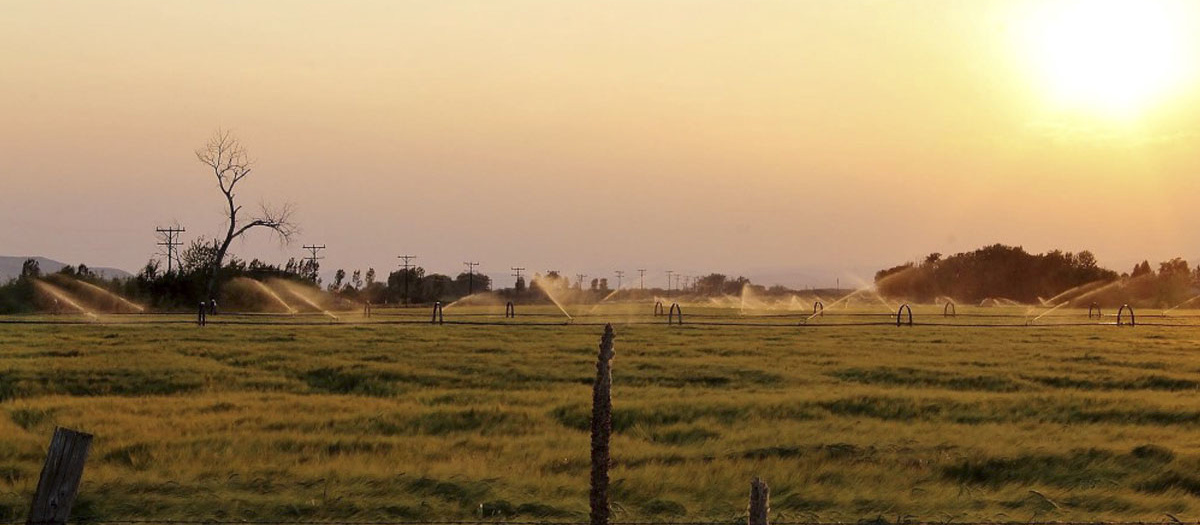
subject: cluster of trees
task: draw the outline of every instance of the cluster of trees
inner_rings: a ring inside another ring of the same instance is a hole
[[[1126,302],[1156,307],[1169,308],[1189,302],[1189,307],[1200,307],[1197,297],[1200,293],[1200,264],[1194,269],[1190,269],[1187,261],[1181,258],[1175,258],[1160,263],[1157,271],[1153,270],[1147,260],[1135,266],[1131,274],[1123,275],[1129,279],[1117,292],[1126,298]]]
[[[454,277],[445,274],[431,273],[427,274],[424,268],[417,266],[406,269],[399,269],[390,273],[385,280],[378,280],[376,270],[370,267],[365,271],[355,270],[349,274],[343,269],[338,269],[335,273],[332,281],[326,285],[326,290],[335,296],[361,302],[369,302],[373,304],[406,304],[431,303],[435,301],[450,301],[475,293],[491,291],[493,282],[487,275],[471,272],[463,272]]]
[[[1057,296],[1068,290],[1086,285],[1112,282],[1124,278],[1141,284],[1112,287],[1121,294],[1110,299],[1155,306],[1185,300],[1200,283],[1200,269],[1191,272],[1186,261],[1178,258],[1162,263],[1157,273],[1148,262],[1139,263],[1131,273],[1123,274],[1098,266],[1094,255],[1087,251],[1073,253],[1056,250],[1041,254],[1030,254],[1021,248],[998,244],[946,257],[938,253],[929,254],[922,262],[912,262],[879,271],[875,276],[876,289],[883,295],[918,302],[930,302],[946,296],[962,302],[978,302],[990,298],[1003,298],[1032,304]],[[1082,292],[1066,297],[1084,296]]]
[[[5,283],[0,284],[0,314],[25,313],[36,310],[39,303],[37,289],[35,282],[40,279],[51,280],[64,278],[81,281],[109,291],[118,292],[126,285],[128,280],[122,280],[117,278],[105,279],[93,271],[85,264],[74,266],[68,265],[53,274],[43,274],[37,259],[27,259],[23,264],[19,275]]]

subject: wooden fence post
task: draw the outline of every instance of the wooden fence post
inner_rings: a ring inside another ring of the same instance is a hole
[[[768,525],[769,499],[769,486],[759,478],[755,477],[751,482],[751,486],[749,502],[749,510],[748,525]]]
[[[77,492],[93,436],[88,434],[59,427],[55,429],[27,519],[27,525],[65,525],[69,517]]]
[[[610,512],[608,489],[609,482],[610,440],[612,428],[611,375],[611,361],[614,355],[614,335],[612,324],[607,324],[601,340],[596,368],[597,374],[593,389],[593,402],[591,428],[591,448],[590,525],[608,525]]]

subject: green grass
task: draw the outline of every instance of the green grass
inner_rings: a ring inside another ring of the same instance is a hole
[[[854,520],[908,515],[926,519],[1158,520],[1167,512],[1186,520],[1200,517],[1200,326],[1171,328],[1088,326],[1045,329],[883,326],[803,328],[618,325],[614,373],[613,502],[617,519],[734,519],[744,515],[750,477],[761,476],[771,484],[774,518]],[[587,515],[588,421],[598,326],[272,325],[0,325],[0,484],[0,520],[21,518],[29,502],[52,429],[58,424],[97,435],[75,514],[81,518],[368,519],[448,519],[468,517],[580,519]]]

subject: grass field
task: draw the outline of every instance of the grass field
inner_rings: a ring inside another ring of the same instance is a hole
[[[930,520],[1125,519],[1200,518],[1200,326],[1164,327],[1064,326],[1043,328],[846,326],[842,327],[668,326],[657,324],[616,325],[613,499],[617,519],[731,520],[744,515],[750,477],[760,475],[771,484],[773,518],[849,520],[911,516]],[[23,516],[55,424],[97,435],[75,512],[79,518],[440,519],[486,516],[568,520],[586,516],[590,389],[600,328],[576,325],[281,324],[271,325],[102,324],[58,325],[0,325],[0,520]],[[447,321],[471,312],[447,310]],[[613,310],[617,323],[636,319]],[[1085,311],[1062,315],[1086,322]],[[919,318],[937,318],[930,306]]]

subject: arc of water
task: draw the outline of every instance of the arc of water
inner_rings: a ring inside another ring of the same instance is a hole
[[[128,307],[139,312],[144,312],[145,308],[142,306],[132,302],[121,296],[93,284],[79,279],[71,279],[75,282],[82,285],[90,290],[115,300]]]
[[[285,308],[289,314],[293,314],[297,311],[273,290],[262,282],[254,279],[248,279],[255,284],[258,289],[270,297]]]
[[[569,314],[565,308],[549,289],[546,287],[539,286],[538,289],[542,291],[563,314],[569,320],[573,320],[573,317]]]
[[[50,295],[56,299],[85,315],[94,319],[99,317],[96,314],[88,310],[72,299],[69,294],[57,287],[40,280],[34,280],[34,285],[41,291]]]
[[[1047,310],[1029,321],[1028,320],[1028,324],[1031,324],[1037,321],[1043,317],[1060,308],[1069,304],[1071,301],[1064,301],[1055,306],[1052,307]]]

